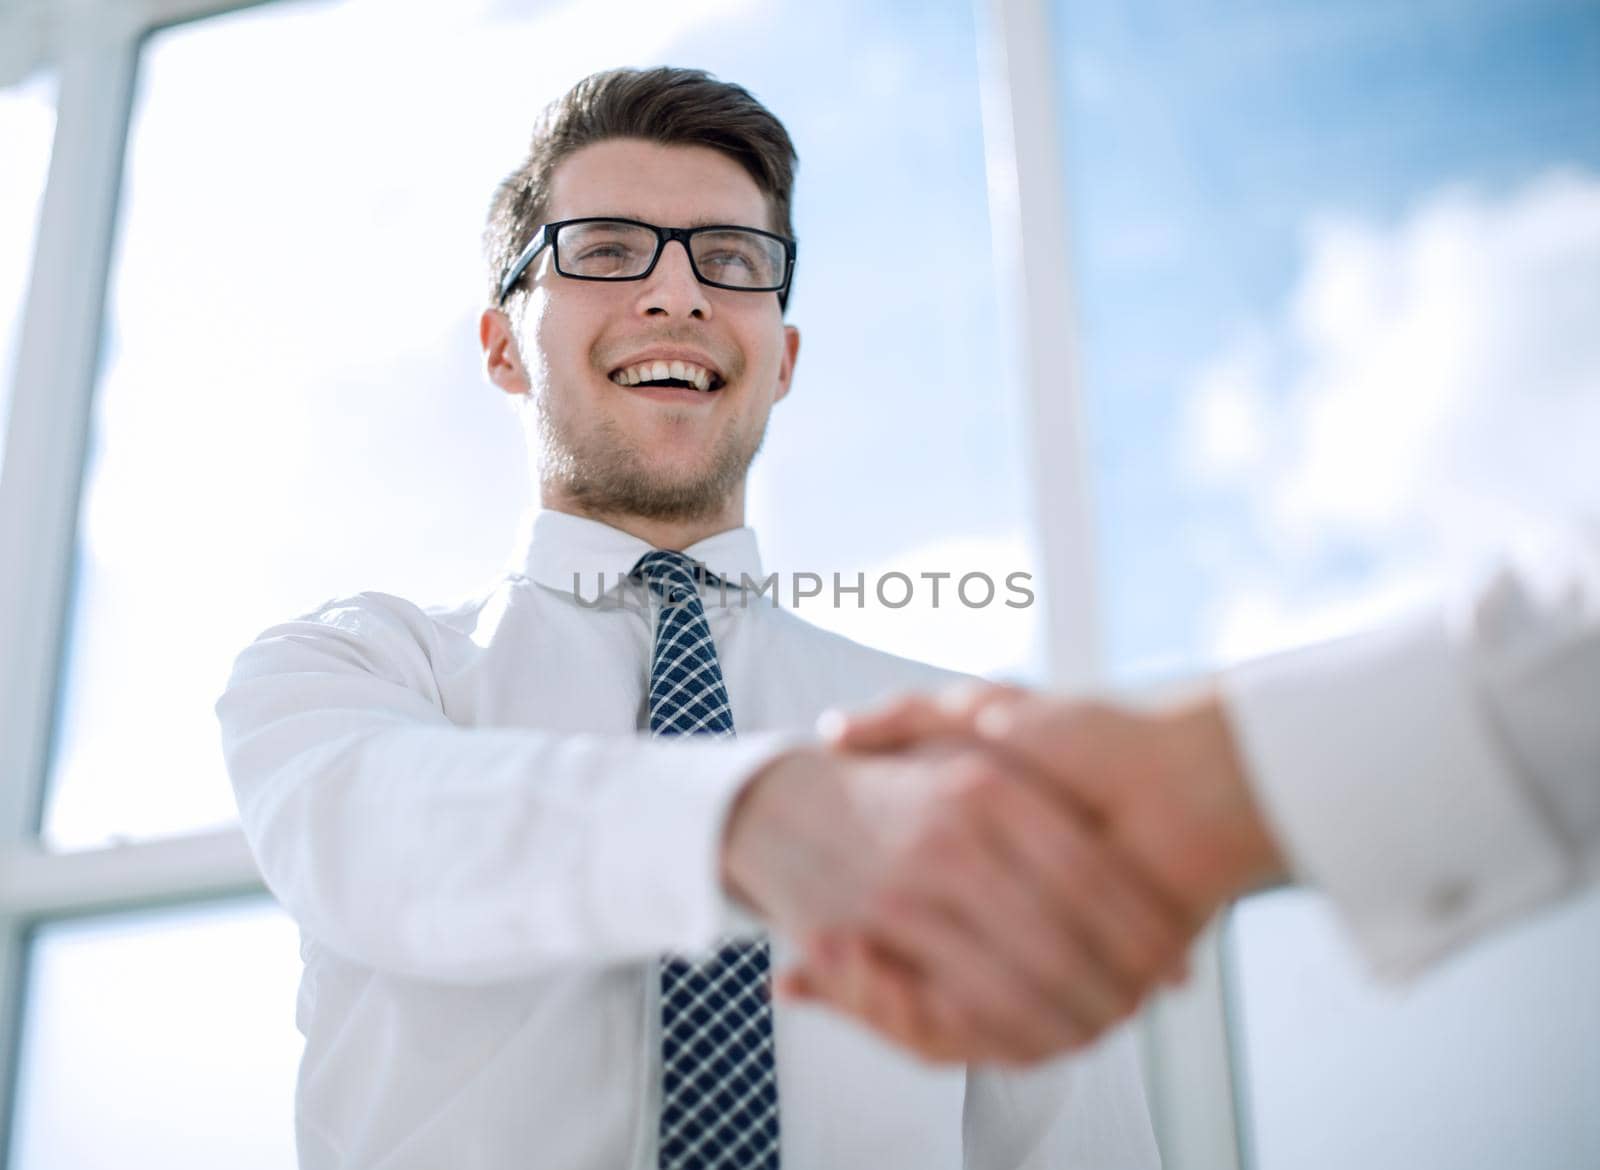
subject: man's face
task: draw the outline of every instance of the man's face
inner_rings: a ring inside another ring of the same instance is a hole
[[[696,281],[683,245],[668,243],[648,279],[606,283],[570,279],[557,274],[549,248],[537,258],[525,282],[530,291],[508,304],[514,341],[509,382],[495,370],[493,314],[485,316],[484,337],[492,378],[505,390],[529,393],[544,502],[567,501],[585,512],[676,521],[711,517],[741,498],[745,474],[761,442],[770,409],[788,391],[798,347],[798,331],[784,326],[776,295],[710,288]],[[665,146],[633,138],[591,144],[563,160],[553,173],[548,220],[609,215],[677,228],[716,223],[772,229],[767,201],[743,167],[718,151],[698,146]],[[624,370],[648,359],[685,360],[713,372],[721,387],[710,390],[637,388],[615,380]]]

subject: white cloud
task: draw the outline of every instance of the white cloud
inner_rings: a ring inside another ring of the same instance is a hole
[[[1501,198],[1463,189],[1438,192],[1392,228],[1332,218],[1310,225],[1305,269],[1274,329],[1237,341],[1198,374],[1183,431],[1181,459],[1196,485],[1236,495],[1266,564],[1224,555],[1211,566],[1220,588],[1208,640],[1224,658],[1352,623],[1439,577],[1565,515],[1600,503],[1600,176],[1556,170]],[[1346,565],[1354,558],[1380,566],[1358,586],[1329,582],[1333,549]]]
[[[1190,416],[1186,421],[1185,468],[1192,477],[1205,481],[1245,481],[1263,468],[1268,452],[1270,403],[1264,392],[1268,375],[1266,345],[1261,337],[1252,337],[1236,346],[1202,372],[1188,401]]]

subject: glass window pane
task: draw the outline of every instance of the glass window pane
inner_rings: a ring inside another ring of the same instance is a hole
[[[260,899],[186,909],[52,924],[37,931],[31,950],[10,1164],[16,1170],[81,1170],[130,1165],[199,1170],[219,1168],[278,1170],[295,1165],[292,1094],[302,1040],[294,1028],[292,1007],[300,970],[297,929],[277,907]]]
[[[1589,898],[1494,940],[1412,988],[1377,985],[1367,977],[1325,899],[1307,892],[1289,891],[1251,899],[1234,916],[1237,997],[1243,1008],[1241,1039],[1253,1166],[1299,1170],[1347,1170],[1351,1167],[1582,1170],[1600,1165],[1600,1063],[1593,1050],[1600,1033],[1600,904]]]
[[[1057,8],[1062,91],[1108,636],[1117,681],[1141,683],[1348,629],[1432,592],[1499,546],[1535,536],[1563,512],[1600,506],[1594,439],[1600,427],[1600,7],[1543,0],[1451,4],[1350,0],[1321,4],[1068,0]],[[1266,1168],[1590,1166],[1600,1157],[1600,1022],[1591,988],[1600,985],[1600,897],[1592,897],[1403,991],[1374,988],[1315,898],[1297,895],[1245,905],[1232,930],[1253,1164]]]
[[[1040,679],[1045,671],[1039,610],[1006,583],[1012,573],[1036,573],[1024,463],[1023,405],[998,307],[990,238],[972,4],[946,0],[920,5],[858,5],[834,0],[820,7],[789,2],[748,31],[698,41],[693,58],[721,76],[746,83],[787,122],[802,157],[796,195],[800,258],[790,317],[804,337],[794,392],[776,410],[751,483],[750,515],[771,568],[822,576],[825,595],[795,608],[810,621],[899,654],[964,671]],[[865,604],[834,590],[834,573],[846,588],[865,578]],[[815,63],[828,61],[828,86],[819,88]],[[1022,584],[1041,599],[1047,590],[1036,578]],[[995,585],[994,600],[985,606],[986,578]]]
[[[28,80],[0,90],[0,159],[4,159],[5,179],[0,184],[0,466],[4,461],[12,385],[25,297],[31,270],[40,207],[52,152],[56,112],[56,81],[53,73],[42,72]]]
[[[453,601],[493,577],[530,495],[517,423],[481,375],[475,325],[484,295],[477,239],[492,188],[522,156],[536,110],[584,74],[606,66],[690,60],[752,89],[789,123],[803,160],[796,208],[801,258],[790,316],[806,333],[795,391],[777,409],[752,482],[749,513],[773,569],[819,573],[831,594],[799,612],[886,646],[974,669],[1034,670],[1033,610],[1007,607],[1006,575],[1031,567],[1018,455],[1019,408],[998,347],[970,7],[964,0],[883,10],[831,0],[825,11],[793,4],[734,14],[715,6],[636,6],[594,38],[590,9],[492,5],[276,4],[162,32],[146,44],[133,118],[81,535],[71,637],[44,833],[58,846],[175,831],[227,819],[232,811],[210,710],[234,654],[263,628],[339,594],[374,588],[426,603]],[[893,565],[913,574],[951,572],[935,613],[928,581],[908,608],[831,606],[832,572],[873,579]],[[999,587],[995,603],[971,609],[952,596],[958,577],[986,571]],[[884,250],[889,228],[927,247]],[[830,61],[828,87],[816,87],[816,61]],[[296,84],[282,86],[282,61],[293,57]]]

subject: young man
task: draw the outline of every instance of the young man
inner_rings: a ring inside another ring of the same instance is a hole
[[[909,761],[829,755],[807,733],[824,708],[859,706],[956,677],[823,633],[773,605],[743,512],[745,479],[773,405],[790,390],[800,337],[782,318],[795,256],[789,212],[794,152],[784,128],[744,90],[689,70],[599,73],[547,110],[528,158],[496,193],[486,236],[492,297],[479,328],[489,380],[522,403],[542,504],[512,571],[469,604],[443,611],[368,592],[267,631],[242,654],[217,709],[243,823],[269,887],[301,924],[305,965],[297,1022],[306,1036],[296,1125],[303,1167],[637,1168],[1132,1167],[1158,1164],[1130,1036],[1124,1029],[1081,1055],[1027,1071],[919,1065],[843,1018],[770,1000],[769,979],[816,930],[854,924],[929,989],[930,1010],[1015,1060],[1077,1045],[1132,1010],[1132,988],[1173,958],[1182,932],[1166,906],[1025,777],[976,750],[931,747]]]

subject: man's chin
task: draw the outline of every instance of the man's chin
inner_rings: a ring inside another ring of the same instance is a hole
[[[731,433],[691,438],[678,428],[651,428],[652,434],[643,437],[611,424],[581,443],[553,428],[542,428],[540,463],[546,484],[595,515],[634,516],[668,522],[703,520],[719,515],[741,486],[761,442],[747,444]]]
[[[630,516],[666,522],[686,522],[714,517],[725,509],[737,480],[708,469],[653,468],[636,470],[633,474],[611,474],[595,477],[584,477],[581,481],[567,485],[570,498],[588,510],[609,515]]]

